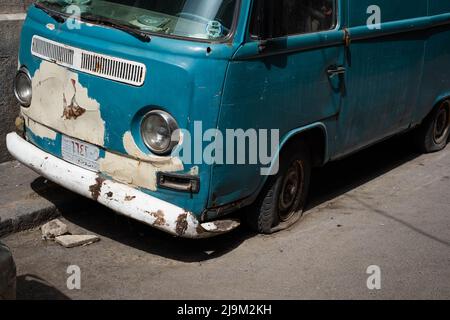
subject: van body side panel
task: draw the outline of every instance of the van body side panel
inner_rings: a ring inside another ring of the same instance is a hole
[[[348,22],[350,35],[352,39],[349,49],[349,57],[347,61],[346,86],[347,95],[344,100],[338,126],[338,139],[332,148],[335,158],[343,156],[407,128],[410,123],[411,112],[416,106],[422,77],[424,49],[427,34],[423,32],[410,32],[411,25],[402,23],[406,20],[427,16],[427,1],[419,0],[406,3],[402,0],[385,1],[359,0],[349,0]],[[367,10],[373,5],[377,5],[381,11],[381,30],[372,29],[367,26],[367,22],[372,12]],[[388,23],[391,28],[398,24],[398,33],[385,35],[381,34]]]
[[[256,130],[265,129],[269,130],[274,129],[279,130],[280,141],[292,131],[323,119],[333,118],[339,113],[341,105],[341,94],[338,78],[330,81],[326,71],[328,66],[342,64],[344,60],[342,40],[343,32],[338,30],[295,36],[274,40],[263,54],[258,53],[258,41],[251,41],[242,46],[236,53],[230,64],[225,83],[223,101],[218,124],[219,131],[224,132],[228,129]],[[220,165],[216,164],[213,168],[211,187],[210,206],[219,206],[254,195],[266,178],[260,174],[261,165],[238,165],[235,157],[234,164]],[[245,151],[249,151],[248,146]]]
[[[61,133],[88,142],[101,148],[102,164],[101,172],[120,181],[134,186],[154,196],[175,204],[199,215],[206,205],[209,191],[210,167],[202,164],[183,163],[177,158],[153,156],[145,146],[140,134],[140,124],[144,114],[152,108],[162,109],[173,115],[181,129],[193,130],[193,121],[202,120],[204,128],[216,128],[225,74],[229,59],[235,50],[233,45],[212,44],[165,38],[154,36],[150,43],[145,43],[126,33],[110,28],[83,24],[80,30],[68,30],[66,24],[58,24],[44,12],[31,6],[23,28],[19,61],[29,69],[33,82],[33,99],[31,107],[22,109],[23,115],[39,124],[26,130],[29,136],[40,148],[60,157]],[[31,42],[34,35],[92,52],[145,64],[147,71],[145,82],[141,87],[130,85],[75,71],[37,57],[31,54]],[[200,177],[201,181],[200,193],[194,195],[156,188],[156,175],[157,171],[184,173],[191,173]],[[77,117],[64,117],[64,106],[73,99],[86,111]],[[56,29],[45,27],[49,24],[56,25]],[[207,54],[207,47],[211,47],[211,53]],[[39,125],[40,130],[32,132]]]
[[[428,30],[424,63],[424,72],[421,90],[419,100],[413,119],[413,123],[417,124],[421,122],[427,114],[431,111],[432,107],[442,99],[450,97],[450,76],[448,70],[450,70],[450,1],[444,0],[430,0],[430,10],[429,15],[434,19],[433,17],[446,17],[438,20],[447,22],[438,27]]]

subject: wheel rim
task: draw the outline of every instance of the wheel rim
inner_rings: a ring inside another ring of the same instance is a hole
[[[284,177],[279,199],[279,219],[284,222],[289,220],[295,213],[297,209],[298,199],[303,189],[303,167],[300,161],[296,161],[292,163]]]
[[[435,143],[437,144],[441,144],[447,137],[447,136],[449,129],[450,119],[449,106],[447,102],[446,102],[441,105],[441,106],[436,116],[436,120],[435,122],[433,135]]]

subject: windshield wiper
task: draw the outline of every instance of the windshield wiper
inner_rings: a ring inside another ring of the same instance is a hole
[[[42,4],[40,3],[34,3],[35,7],[43,11],[52,18],[59,23],[65,23],[67,19],[63,14],[56,13],[56,12],[48,8]],[[57,5],[62,8],[64,7],[64,6],[58,3],[49,2],[45,1],[46,2],[53,5]]]
[[[91,14],[82,14],[81,17],[82,20],[92,23],[112,27],[128,33],[134,36],[140,40],[144,42],[150,42],[152,38],[148,34],[142,31],[136,27],[132,25],[120,22],[118,22],[115,20],[104,17]]]
[[[144,42],[150,42],[151,38],[148,34],[140,30],[136,27],[128,24],[115,21],[115,20],[100,16],[87,13],[81,15],[81,19],[88,22],[116,28],[120,30],[128,33],[134,36],[140,40]],[[59,23],[65,23],[68,17],[62,13],[58,13],[40,3],[35,3],[36,8],[42,10]],[[46,3],[57,6],[60,8],[64,8],[66,6],[57,2],[43,1]]]

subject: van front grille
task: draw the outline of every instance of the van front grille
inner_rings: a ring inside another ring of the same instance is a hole
[[[69,46],[38,36],[34,36],[32,42],[31,50],[32,54],[42,59],[79,71],[104,78],[136,86],[141,86],[144,84],[146,72],[146,66],[141,63],[118,58],[92,52]]]
[[[105,57],[100,55],[83,52],[81,60],[81,70],[107,78],[119,81],[127,82],[127,83],[139,85],[143,83],[143,78],[145,67],[137,64]]]
[[[45,59],[53,61],[56,63],[67,65],[73,65],[74,50],[61,44],[54,43],[35,36],[32,42],[32,53],[37,56]]]

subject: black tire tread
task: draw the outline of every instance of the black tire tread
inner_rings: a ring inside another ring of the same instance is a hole
[[[256,232],[264,234],[268,234],[273,233],[274,228],[273,227],[276,217],[274,217],[274,209],[277,205],[276,200],[276,195],[281,185],[283,177],[280,173],[284,171],[286,164],[280,165],[280,170],[279,174],[270,177],[266,183],[265,187],[261,190],[260,194],[254,204],[250,207],[250,211],[246,216],[247,223],[250,228]],[[297,150],[301,150],[306,155],[305,157],[310,161],[309,149],[301,143]],[[295,154],[286,152],[281,155],[282,159],[290,160],[292,156],[298,153],[298,151]],[[309,174],[308,176],[308,183],[309,181]]]
[[[440,107],[446,100],[437,105],[432,111],[424,120],[420,126],[416,129],[415,138],[415,143],[418,150],[422,153],[430,153],[437,152],[445,148],[447,144],[447,138],[442,144],[436,144],[434,140],[433,134],[435,119]]]

